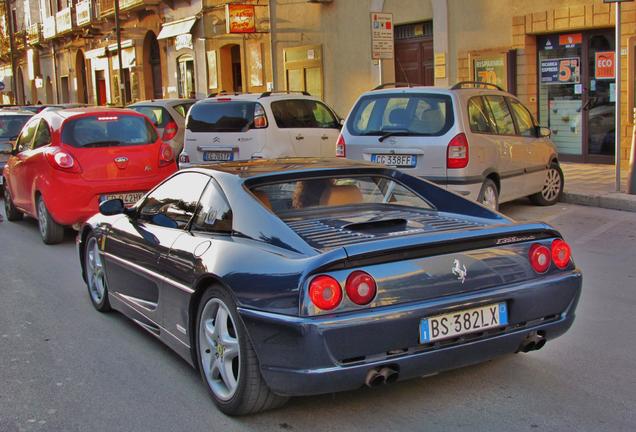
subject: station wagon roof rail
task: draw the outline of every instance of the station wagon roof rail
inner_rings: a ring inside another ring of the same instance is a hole
[[[403,87],[412,87],[414,86],[410,83],[406,82],[392,82],[388,83],[384,83],[379,85],[372,89],[373,90],[379,90],[391,87],[396,87],[394,88]]]
[[[292,94],[296,93],[297,94],[301,94],[305,96],[311,96],[311,94],[306,91],[266,91],[268,92],[263,92],[259,97],[259,99],[262,98],[271,96],[275,94]]]
[[[459,90],[467,88],[490,87],[494,88],[500,91],[506,91],[497,85],[492,83],[475,81],[461,81],[450,87],[450,90]],[[467,87],[471,85],[473,87]]]

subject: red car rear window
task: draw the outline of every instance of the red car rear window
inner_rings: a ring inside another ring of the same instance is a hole
[[[71,146],[80,148],[99,147],[132,146],[156,143],[158,137],[156,131],[147,119],[137,116],[114,114],[105,114],[69,120],[64,126],[62,133],[62,142]]]

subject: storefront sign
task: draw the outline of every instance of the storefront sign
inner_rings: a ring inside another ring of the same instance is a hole
[[[574,57],[572,58],[550,59],[542,60],[540,66],[541,84],[574,84],[580,82],[580,57]]]
[[[254,33],[256,30],[255,15],[255,9],[254,5],[226,4],[226,29],[227,33]]]
[[[474,81],[491,83],[506,89],[506,82],[507,74],[504,56],[503,55],[495,57],[476,58],[473,63]]]
[[[76,22],[78,26],[82,26],[88,24],[90,24],[91,20],[91,4],[90,0],[85,0],[77,3],[75,7],[76,13]]]
[[[41,77],[37,77],[35,80],[35,85],[37,89],[39,89],[43,88],[43,79]]]
[[[595,79],[615,79],[615,51],[606,51],[604,52],[595,52]]]
[[[552,50],[556,48],[558,43],[558,39],[554,36],[546,36],[539,38],[539,47],[543,50],[548,51]]]
[[[183,49],[193,49],[193,40],[192,35],[191,33],[187,33],[185,34],[177,35],[175,38],[175,48],[177,51]]]
[[[434,54],[434,79],[446,79],[446,52],[438,52]]]
[[[559,45],[563,46],[566,48],[573,48],[582,43],[582,33],[576,33],[572,34],[559,35]]]
[[[372,52],[372,59],[394,59],[394,48],[393,23],[392,25],[393,15],[390,13],[371,13],[371,30]]]

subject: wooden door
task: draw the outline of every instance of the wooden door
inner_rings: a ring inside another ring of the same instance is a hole
[[[433,40],[430,36],[421,38],[405,39],[395,41],[395,70],[396,82],[407,82],[411,84],[424,85],[434,85],[434,63]]]

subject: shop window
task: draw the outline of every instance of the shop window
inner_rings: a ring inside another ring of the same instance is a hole
[[[185,55],[178,58],[178,66],[177,70],[178,74],[178,94],[180,98],[192,98],[196,95],[195,88],[195,83],[194,60],[192,56],[188,55]]]

